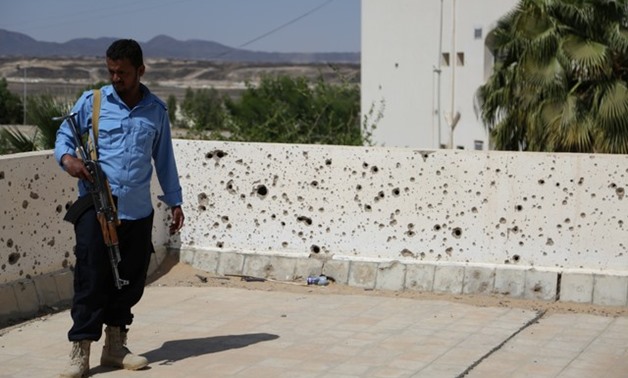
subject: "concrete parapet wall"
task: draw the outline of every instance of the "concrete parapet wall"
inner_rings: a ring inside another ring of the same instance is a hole
[[[426,151],[396,148],[238,143],[174,140],[185,203],[186,225],[180,234],[172,238],[167,235],[168,211],[155,199],[156,217],[153,238],[161,257],[169,247],[180,251],[182,260],[218,274],[227,273],[269,275],[268,266],[283,273],[275,278],[306,277],[308,273],[322,271],[343,283],[373,289],[435,291],[457,293],[497,293],[514,297],[572,301],[625,306],[628,295],[628,248],[626,224],[628,220],[628,155],[608,155],[484,152],[449,150]],[[76,197],[75,182],[61,171],[49,151],[34,153],[0,156],[0,214],[0,282],[2,299],[26,311],[37,306],[19,306],[21,300],[36,293],[38,307],[69,299],[50,288],[37,290],[37,282],[73,268],[73,234],[71,225],[61,221],[64,211]],[[200,258],[195,251],[216,251],[213,256]],[[156,180],[153,184],[155,198],[160,192]],[[25,289],[15,289],[18,281]]]

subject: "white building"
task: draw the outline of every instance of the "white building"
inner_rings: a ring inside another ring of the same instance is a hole
[[[488,149],[488,134],[474,108],[475,92],[491,73],[493,58],[485,46],[486,37],[499,19],[515,7],[519,0],[362,0],[361,83],[361,101],[362,113],[374,121],[381,110],[382,114],[372,137],[376,145],[432,149],[451,146],[466,149]],[[452,137],[450,125],[457,119],[460,115]]]

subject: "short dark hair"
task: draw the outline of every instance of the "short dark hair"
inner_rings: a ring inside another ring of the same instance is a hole
[[[112,60],[119,60],[128,59],[133,65],[136,69],[143,65],[143,55],[142,50],[140,46],[135,40],[131,39],[121,39],[112,43],[109,47],[106,52],[106,57]]]

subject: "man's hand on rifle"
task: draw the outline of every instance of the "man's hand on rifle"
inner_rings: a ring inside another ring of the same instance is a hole
[[[171,221],[169,232],[170,230],[170,235],[172,235],[177,232],[183,227],[184,221],[184,215],[181,206],[175,206],[171,208],[172,214],[172,223]]]
[[[61,161],[65,171],[73,177],[91,182],[93,182],[93,179],[82,160],[67,154],[62,157]]]

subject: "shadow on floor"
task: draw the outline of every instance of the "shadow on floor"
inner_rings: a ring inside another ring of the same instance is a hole
[[[243,348],[257,343],[279,339],[278,335],[263,333],[252,333],[254,334],[231,335],[167,341],[159,348],[140,354],[148,359],[149,364],[169,365],[187,358],[225,351],[232,349]],[[100,366],[91,369],[89,373],[91,374],[105,373],[116,369]],[[149,366],[141,370],[150,370],[150,365]]]
[[[263,333],[250,334],[219,336],[200,338],[167,341],[159,348],[142,354],[151,363],[159,362],[160,365],[168,365],[187,358],[233,349],[246,347],[250,345],[279,338],[278,335]]]

